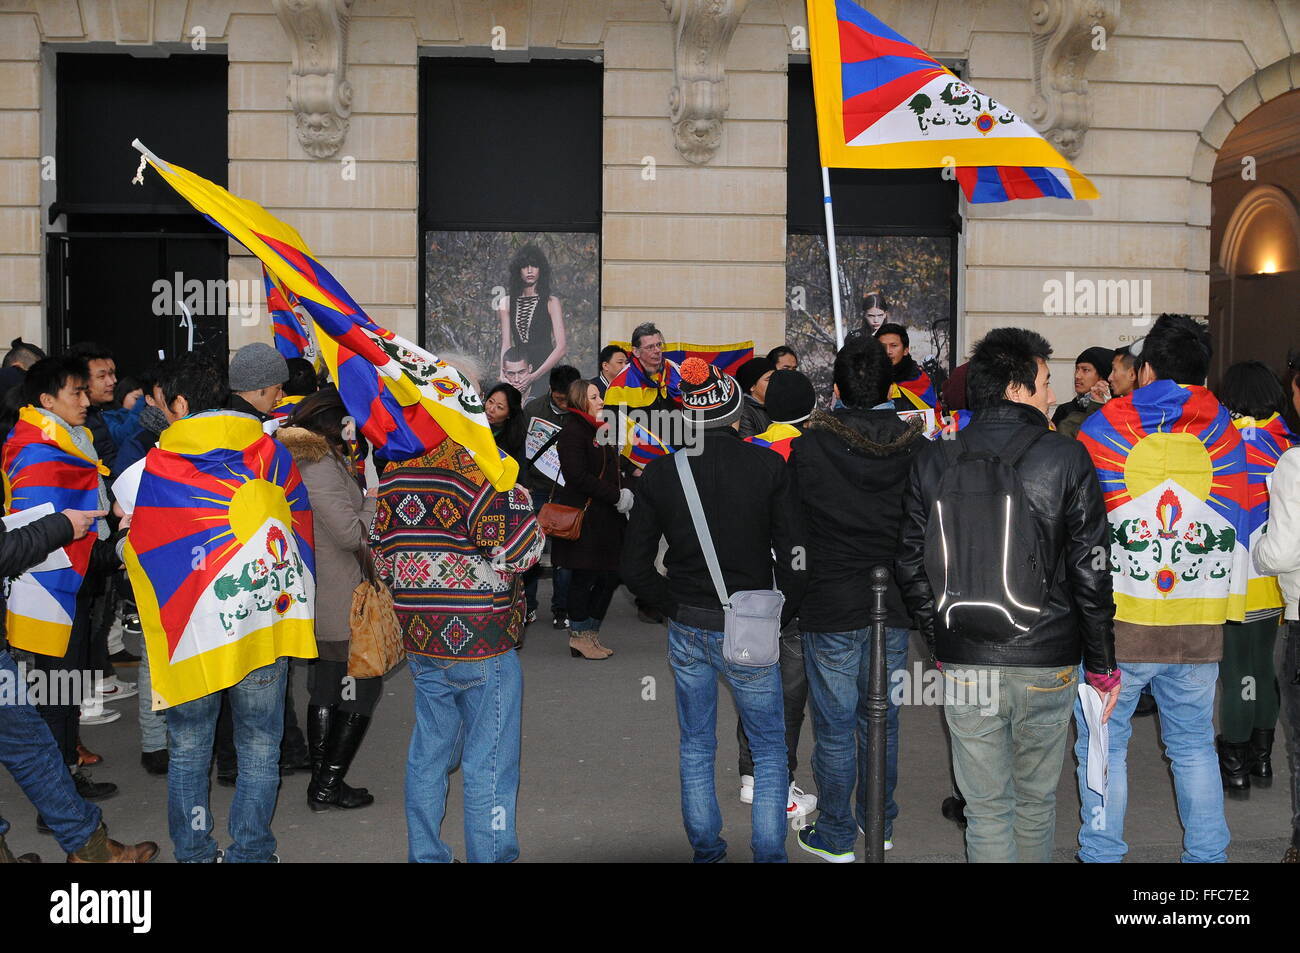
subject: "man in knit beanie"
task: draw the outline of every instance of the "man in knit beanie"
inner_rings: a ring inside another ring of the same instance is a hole
[[[729,681],[755,760],[751,844],[756,862],[785,862],[786,808],[789,790],[781,678],[778,664],[753,668],[728,664],[723,660],[724,615],[682,487],[673,454],[648,463],[636,487],[636,501],[626,535],[621,567],[623,578],[634,594],[664,609],[669,621],[669,661],[673,670],[680,731],[680,767],[683,817],[696,862],[719,862],[727,856],[715,786],[717,680],[720,674]],[[734,379],[697,357],[681,364],[681,398],[689,439],[687,457],[727,592],[772,588],[773,579],[786,596],[784,622],[796,616],[806,576],[785,465],[779,455],[741,440],[736,428],[742,407],[741,389]],[[655,563],[661,536],[667,538],[666,577],[659,575]]]
[[[290,378],[287,363],[274,347],[262,342],[257,342],[245,346],[235,353],[229,364],[229,386],[231,393],[228,404],[228,409],[253,415],[264,421],[270,419],[272,410],[283,395],[282,385]]]
[[[1076,360],[1074,379],[1074,399],[1061,404],[1053,414],[1052,421],[1058,432],[1073,438],[1077,435],[1084,420],[1109,400],[1110,394],[1107,379],[1112,369],[1114,350],[1102,347],[1091,347],[1084,350]]]

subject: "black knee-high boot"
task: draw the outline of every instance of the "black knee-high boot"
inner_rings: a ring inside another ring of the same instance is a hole
[[[370,722],[370,717],[356,712],[335,712],[326,744],[322,763],[308,789],[308,804],[314,812],[324,811],[331,806],[348,809],[364,807],[373,803],[374,797],[364,788],[354,789],[345,784],[343,780],[360,745]]]

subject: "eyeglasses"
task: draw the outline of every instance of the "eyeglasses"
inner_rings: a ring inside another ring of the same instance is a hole
[[[651,351],[661,351],[664,349],[664,345],[661,341],[660,343],[639,345],[636,349],[638,350]]]

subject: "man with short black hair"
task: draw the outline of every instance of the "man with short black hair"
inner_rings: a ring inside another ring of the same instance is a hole
[[[1189,316],[1163,314],[1132,350],[1137,360],[1137,389],[1128,397],[1111,401],[1084,422],[1078,440],[1090,454],[1106,497],[1115,606],[1115,655],[1124,681],[1109,729],[1108,779],[1105,799],[1086,786],[1090,732],[1081,710],[1076,710],[1081,815],[1079,858],[1086,862],[1120,862],[1128,851],[1123,832],[1127,800],[1127,753],[1132,717],[1143,687],[1149,685],[1159,708],[1161,737],[1172,765],[1186,862],[1224,862],[1229,841],[1213,721],[1216,680],[1231,596],[1245,592],[1249,570],[1247,505],[1250,491],[1246,450],[1226,408],[1204,387],[1212,351],[1207,330]]]
[[[24,341],[19,336],[11,342],[9,350],[0,362],[0,399],[11,389],[20,384],[27,370],[38,361],[46,357],[45,351],[35,345]]]
[[[903,423],[887,395],[892,381],[890,361],[878,338],[853,334],[836,356],[833,375],[838,410],[813,412],[791,449],[792,480],[808,542],[809,585],[802,604],[800,621],[815,730],[813,765],[821,812],[814,826],[799,833],[801,848],[830,862],[853,862],[858,827],[866,829],[867,718],[872,598],[870,573],[877,564],[893,568],[902,516],[902,496],[913,456],[927,443],[920,418]],[[886,649],[891,685],[906,663],[910,620],[892,574],[887,594]],[[891,691],[887,721],[885,847],[890,850],[898,807],[893,798],[897,780],[898,706]]]
[[[530,380],[534,369],[527,348],[520,345],[507,349],[502,356],[502,372],[504,381],[515,387],[520,393],[521,402],[527,404],[531,399],[533,385]]]
[[[1114,350],[1102,347],[1090,347],[1081,352],[1076,361],[1073,380],[1074,398],[1059,404],[1052,416],[1052,421],[1058,432],[1070,437],[1074,437],[1085,419],[1108,401],[1111,395],[1106,378],[1113,366]]]
[[[626,350],[616,344],[610,344],[601,349],[599,356],[599,373],[592,381],[597,387],[603,399],[610,384],[628,363],[629,356]]]
[[[971,862],[1046,862],[1051,859],[1055,826],[1055,802],[1082,657],[1087,682],[1101,697],[1107,718],[1119,691],[1111,627],[1114,608],[1104,557],[1108,540],[1101,489],[1084,447],[1047,429],[1047,412],[1054,400],[1047,361],[1052,348],[1040,335],[1021,328],[991,330],[975,347],[968,370],[967,395],[973,419],[960,431],[923,447],[916,456],[905,491],[897,580],[933,655],[943,668],[946,720],[950,728],[955,778],[965,801],[967,855]]]
[[[576,367],[562,364],[552,368],[549,374],[548,393],[533,399],[523,409],[526,433],[535,418],[545,421],[557,428],[530,457],[521,464],[521,478],[531,493],[535,512],[539,513],[542,506],[551,500],[557,484],[536,466],[536,461],[549,452],[568,418],[569,410],[567,393],[570,384],[582,377]],[[568,568],[552,567],[552,594],[551,598],[552,628],[558,631],[568,629],[568,588],[572,573]],[[535,621],[538,606],[537,588],[541,573],[541,566],[534,566],[524,574],[527,605],[527,622]]]
[[[906,329],[898,323],[884,323],[875,333],[875,337],[885,349],[893,369],[889,396],[894,402],[895,409],[900,411],[933,409],[935,413],[935,424],[939,423],[941,411],[938,393],[930,377],[910,355],[910,338]]]
[[[1111,396],[1116,398],[1129,396],[1137,386],[1136,360],[1133,356],[1129,346],[1123,346],[1114,352],[1110,371],[1107,379],[1111,392]]]

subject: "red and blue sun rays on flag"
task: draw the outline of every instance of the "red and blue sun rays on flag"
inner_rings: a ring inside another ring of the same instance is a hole
[[[275,514],[274,495],[280,491],[287,500],[296,551],[314,576],[312,515],[306,489],[287,448],[264,435],[243,449],[220,447],[195,455],[155,449],[149,454],[137,496],[130,536],[131,545],[157,600],[169,651],[174,651],[196,604],[247,540]],[[260,481],[272,485],[277,490],[244,489]]]
[[[1209,492],[1205,502],[1231,522],[1243,534],[1248,501],[1247,464],[1245,450],[1228,412],[1206,388],[1182,386],[1167,380],[1158,380],[1133,392],[1130,397],[1113,399],[1087,419],[1077,438],[1087,448],[1096,467],[1108,512],[1130,501],[1135,495],[1127,473],[1134,450],[1146,437],[1157,434],[1190,434],[1204,449],[1203,453],[1173,444],[1163,445],[1157,465],[1174,476],[1180,468],[1186,471],[1188,483],[1208,479]]]
[[[1073,199],[1075,196],[1066,173],[1057,169],[1038,167],[980,166],[956,168],[956,177],[968,201],[974,204],[1011,201],[1020,199],[1051,198]]]
[[[851,0],[837,0],[836,11],[839,27],[844,134],[849,143],[933,79],[947,72],[944,66]]]
[[[1248,525],[1252,535],[1261,527],[1267,524],[1269,512],[1269,497],[1266,479],[1275,468],[1282,454],[1292,447],[1300,444],[1300,439],[1290,430],[1281,415],[1275,414],[1263,421],[1240,420],[1235,422],[1245,445],[1249,487]]]

